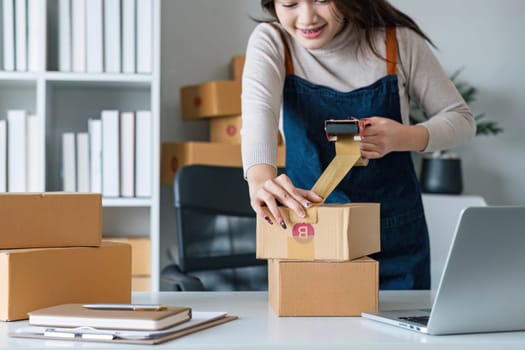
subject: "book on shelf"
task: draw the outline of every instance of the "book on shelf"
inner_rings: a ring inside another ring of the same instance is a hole
[[[27,0],[27,9],[28,23],[27,21],[28,29],[27,47],[28,63],[27,61],[28,71],[35,72],[40,70],[40,63],[41,53],[44,52],[44,45],[40,39],[39,34],[42,30],[41,25],[41,18],[40,14],[45,10],[45,3],[40,0]]]
[[[2,8],[3,32],[3,70],[8,71],[15,71],[15,19],[14,4],[13,0],[3,0]]]
[[[131,112],[122,112],[120,115],[120,155],[121,159],[120,172],[120,193],[121,197],[134,197],[135,193],[134,189],[135,185],[135,181],[134,177],[135,173],[135,113]]]
[[[152,56],[153,48],[152,44],[153,30],[153,25],[152,21],[153,17],[153,7],[152,0],[137,0],[137,23],[136,21],[137,45],[136,49],[137,57],[137,72],[140,73],[148,74],[152,72]]]
[[[152,120],[151,111],[136,111],[136,120],[135,165],[135,196],[149,198],[152,194],[152,152],[153,148],[152,135]]]
[[[96,193],[102,193],[102,124],[100,119],[89,119],[88,122],[89,146],[89,151],[90,191]]]
[[[105,197],[119,197],[120,191],[120,178],[119,135],[119,110],[105,110],[101,112],[102,128],[102,195]]]
[[[71,52],[72,54],[71,45],[72,44],[71,37],[71,4],[70,0],[58,0],[58,26],[59,48],[59,71],[66,72],[71,72]]]
[[[76,184],[76,173],[75,134],[71,132],[67,132],[62,135],[62,162],[63,166],[62,170],[63,184],[63,190],[66,192],[75,192],[77,187]]]
[[[0,120],[0,192],[7,192],[7,184],[6,180],[7,176],[7,139],[6,120]]]
[[[87,0],[86,4],[86,68],[88,73],[102,73],[104,69],[103,68],[103,5],[102,0]]]
[[[68,327],[90,327],[104,329],[150,330],[158,330],[167,328],[190,320],[192,312],[190,307],[168,306],[162,308],[158,310],[141,310],[137,311],[132,309],[127,310],[123,309],[95,309],[87,307],[82,304],[63,304],[55,306],[49,307],[33,311],[29,313],[29,324],[39,326]]]
[[[8,141],[7,145],[8,153],[7,159],[8,177],[8,192],[25,192],[27,188],[27,112],[24,110],[7,110],[7,136]]]
[[[18,71],[27,71],[27,5],[26,0],[15,0],[15,47],[16,69]]]
[[[104,0],[104,62],[105,72],[110,73],[120,73],[121,69],[121,11],[120,0]]]
[[[40,161],[40,156],[41,152],[39,120],[36,115],[27,115],[27,169],[26,167],[27,174],[27,181],[26,190],[29,192],[43,192],[43,186],[41,183],[42,174],[43,170]]]
[[[135,73],[136,59],[136,29],[135,25],[136,13],[136,5],[135,0],[122,0],[122,71],[125,73]]]
[[[72,24],[71,28],[72,32],[72,70],[75,72],[86,72],[86,0],[71,0],[71,12]]]
[[[89,140],[88,133],[76,133],[77,149],[76,148],[77,153],[77,192],[90,192],[89,165]]]

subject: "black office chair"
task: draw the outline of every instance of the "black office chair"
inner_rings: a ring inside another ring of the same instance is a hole
[[[265,260],[255,259],[256,241],[256,223],[255,214],[249,203],[248,183],[244,180],[242,168],[199,165],[191,165],[179,169],[176,174],[174,184],[174,203],[177,223],[178,257],[172,257],[175,263],[164,268],[161,273],[162,282],[172,290],[267,290],[267,265]]]

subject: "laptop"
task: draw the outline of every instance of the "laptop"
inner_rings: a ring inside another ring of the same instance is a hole
[[[461,213],[433,304],[431,309],[380,311],[376,313],[363,313],[362,317],[426,334],[437,335],[525,330],[525,207],[511,206],[466,207]]]

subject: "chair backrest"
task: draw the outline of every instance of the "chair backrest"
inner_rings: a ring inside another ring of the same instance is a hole
[[[242,168],[200,165],[192,165],[181,168],[177,171],[174,184],[174,203],[176,211],[179,268],[183,273],[214,270],[229,269],[252,266],[266,265],[266,261],[255,259],[256,243],[256,223],[255,214],[250,205],[248,186],[243,176]],[[263,276],[257,276],[266,281],[266,269]]]

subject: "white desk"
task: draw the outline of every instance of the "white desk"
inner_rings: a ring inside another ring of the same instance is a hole
[[[405,350],[418,349],[459,349],[463,350],[476,349],[525,349],[525,332],[518,332],[466,335],[442,336],[428,336],[367,320],[357,317],[339,318],[335,317],[279,318],[273,312],[267,301],[267,294],[263,292],[162,292],[157,294],[143,293],[134,294],[133,301],[137,303],[161,303],[192,306],[195,310],[224,311],[240,316],[238,320],[213,328],[162,344],[153,346],[98,343],[85,343],[66,341],[7,338],[7,333],[19,327],[27,325],[27,321],[0,323],[0,349],[134,349],[161,348],[186,349],[243,349],[288,349],[292,348],[311,349],[373,349],[390,350],[401,349]],[[430,292],[380,292],[380,308],[385,309],[420,307],[428,307],[430,303]]]

